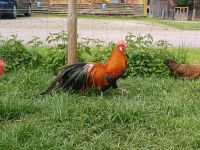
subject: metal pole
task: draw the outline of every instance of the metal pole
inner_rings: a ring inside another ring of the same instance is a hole
[[[76,53],[77,45],[77,0],[68,0],[68,54],[66,61],[67,62],[69,63],[67,64],[72,64],[76,62],[77,60],[77,51]]]

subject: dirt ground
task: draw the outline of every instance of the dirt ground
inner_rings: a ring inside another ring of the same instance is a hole
[[[87,37],[95,39],[99,39],[103,40],[107,42],[114,41],[118,41],[124,39],[126,35],[130,32],[134,34],[142,34],[140,35],[152,34],[154,41],[161,40],[166,40],[174,46],[177,47],[196,47],[200,48],[200,31],[183,31],[156,24],[152,24],[140,21],[126,20],[119,20],[97,19],[78,19],[78,33],[79,37]],[[45,40],[49,33],[54,33],[63,31],[67,31],[67,18],[61,17],[54,17],[50,16],[36,17],[20,17],[14,20],[10,19],[0,19],[0,39],[5,39],[9,37],[7,36],[13,35],[17,35],[22,41],[23,39],[25,43],[33,39],[34,36],[40,37],[41,41],[45,42]]]

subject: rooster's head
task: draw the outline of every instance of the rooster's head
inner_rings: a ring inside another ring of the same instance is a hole
[[[123,52],[126,50],[127,46],[127,45],[126,41],[120,41],[117,46],[118,46],[119,50]]]

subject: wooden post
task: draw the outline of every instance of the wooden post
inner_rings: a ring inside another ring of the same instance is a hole
[[[164,11],[166,10],[162,9],[162,14],[161,18],[164,19]]]
[[[48,8],[47,12],[49,15],[51,3],[51,0],[49,0],[48,3]]]
[[[77,0],[68,0],[68,56],[66,58],[68,59],[65,61],[69,63],[67,64],[72,64],[76,62],[77,60],[77,51],[76,53],[77,45]]]
[[[196,20],[195,19],[195,14],[196,12],[194,8],[193,10],[192,21]]]
[[[143,10],[143,16],[147,16],[147,5],[148,1],[147,3],[148,0],[143,0],[143,7],[144,5]]]

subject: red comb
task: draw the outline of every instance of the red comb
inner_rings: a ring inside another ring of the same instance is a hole
[[[118,45],[121,45],[126,46],[127,45],[126,41],[122,40],[118,42]]]
[[[0,76],[3,75],[5,67],[5,63],[4,63],[3,59],[0,59]]]
[[[5,67],[5,64],[3,60],[4,59],[0,59],[0,65],[1,67]]]

